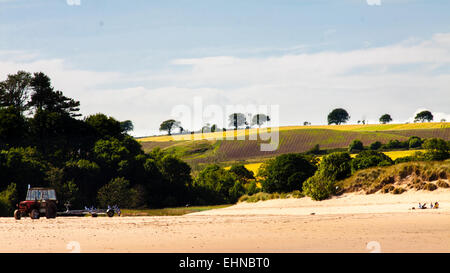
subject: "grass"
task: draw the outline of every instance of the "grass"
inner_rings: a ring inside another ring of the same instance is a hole
[[[199,212],[214,209],[218,209],[227,207],[232,205],[215,205],[211,206],[203,206],[181,207],[170,208],[154,209],[125,209],[121,210],[123,216],[177,216],[184,215],[190,213]]]
[[[250,202],[252,203],[260,201],[264,201],[274,199],[281,199],[296,198],[300,198],[305,197],[303,193],[297,190],[289,193],[271,193],[259,192],[255,194],[251,195],[244,195],[239,198],[238,202]]]
[[[386,167],[376,167],[358,171],[350,177],[342,181],[339,181],[337,185],[341,192],[353,192],[361,190],[368,194],[382,190],[382,192],[390,192],[395,189],[390,186],[406,184],[407,188],[413,188],[417,190],[433,190],[440,186],[444,188],[447,183],[443,180],[448,180],[450,176],[450,160],[445,161],[421,162],[408,162]]]

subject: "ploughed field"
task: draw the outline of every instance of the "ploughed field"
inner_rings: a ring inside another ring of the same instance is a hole
[[[242,130],[217,133],[212,133],[191,135],[159,136],[138,139],[146,152],[158,147],[162,149],[171,149],[177,153],[189,163],[206,163],[248,160],[271,157],[281,154],[288,153],[306,152],[318,143],[321,149],[328,149],[345,148],[355,139],[361,140],[366,146],[376,141],[386,143],[390,140],[396,140],[403,141],[412,136],[417,136],[423,138],[441,138],[445,140],[450,140],[450,123],[422,123],[420,124],[399,124],[377,125],[350,125],[328,126],[313,126],[279,127],[279,147],[274,151],[261,151],[260,144],[268,141],[252,140],[257,129]],[[233,140],[229,139],[232,133],[237,137]],[[225,135],[228,139],[219,139]]]

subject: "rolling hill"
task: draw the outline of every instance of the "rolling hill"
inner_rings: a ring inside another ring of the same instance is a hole
[[[180,156],[189,163],[193,165],[205,163],[216,163],[240,161],[245,162],[260,162],[267,158],[286,153],[297,152],[306,152],[318,143],[321,149],[330,149],[345,148],[355,139],[359,139],[366,145],[378,141],[385,143],[394,139],[401,141],[407,140],[410,136],[418,136],[422,138],[428,138],[435,137],[450,140],[450,123],[425,123],[403,124],[368,125],[300,126],[279,127],[279,146],[277,150],[270,152],[265,152],[260,150],[261,139],[253,140],[259,129],[252,129],[200,134],[192,134],[168,136],[159,136],[140,138],[138,140],[146,151],[159,147],[165,150],[169,150]],[[238,136],[242,139],[237,140]]]

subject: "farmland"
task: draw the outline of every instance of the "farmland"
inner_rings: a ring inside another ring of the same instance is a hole
[[[226,165],[234,162],[257,163],[280,154],[306,152],[318,143],[321,149],[331,150],[347,147],[355,139],[361,140],[366,146],[376,141],[383,143],[393,140],[405,141],[411,136],[417,136],[423,138],[435,137],[450,140],[450,123],[446,123],[425,123],[403,124],[369,125],[345,125],[323,126],[294,126],[277,128],[279,132],[279,147],[274,151],[261,151],[260,144],[265,142],[260,139],[254,140],[253,134],[257,133],[257,129],[253,129],[201,134],[150,137],[138,139],[145,151],[149,151],[157,147],[175,153],[192,165],[211,163],[222,163]],[[220,137],[233,135],[243,139],[230,140],[226,139],[220,140]],[[396,158],[397,152],[393,152],[392,157]],[[194,140],[187,140],[182,138],[191,138]]]

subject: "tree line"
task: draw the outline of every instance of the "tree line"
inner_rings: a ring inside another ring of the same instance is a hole
[[[249,119],[244,113],[234,113],[229,115],[228,119],[229,123],[229,126],[236,130],[241,127],[249,128],[256,125],[260,127],[270,120],[270,116],[263,114],[257,114],[253,115],[249,114]],[[328,115],[327,118],[328,126],[333,124],[338,125],[347,123],[350,118],[349,112],[342,108],[333,109]],[[172,119],[161,122],[159,130],[167,132],[168,136],[172,134],[174,130],[179,129],[180,134],[189,132],[183,128],[180,121]],[[434,118],[431,112],[427,110],[423,110],[415,115],[414,122],[431,122]],[[203,133],[210,132],[215,132],[219,130],[218,125],[206,123],[199,132]],[[386,113],[379,118],[379,122],[382,124],[386,124],[393,121],[391,115]],[[357,124],[366,124],[367,120],[358,120]],[[311,125],[311,123],[307,121],[303,122],[303,126]],[[222,128],[221,131],[226,131],[226,128]],[[441,122],[445,122],[446,120],[442,118]]]

